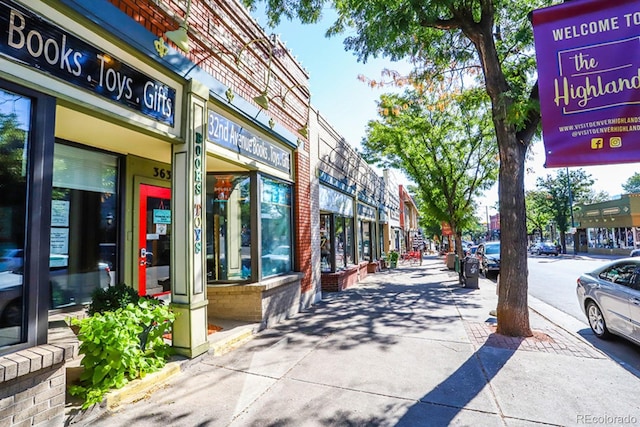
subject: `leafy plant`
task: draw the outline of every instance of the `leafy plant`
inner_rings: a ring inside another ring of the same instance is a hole
[[[399,257],[399,253],[396,251],[391,251],[389,254],[389,259],[390,261],[395,263],[398,261]]]
[[[80,385],[69,386],[69,392],[84,399],[83,410],[100,401],[109,390],[122,387],[131,380],[144,377],[146,374],[157,371],[164,366],[171,350],[170,346],[163,340],[163,334],[169,331],[175,319],[175,315],[169,306],[162,305],[160,301],[142,298],[135,303],[128,303],[126,307],[102,313],[96,313],[92,316],[82,319],[73,319],[72,324],[79,326],[80,353],[84,356],[81,361],[84,370],[80,377]]]
[[[92,302],[87,309],[88,314],[92,316],[97,313],[103,314],[108,311],[114,311],[120,308],[124,308],[131,303],[137,303],[140,298],[137,291],[126,284],[120,283],[105,289],[99,288],[95,289],[92,295]]]

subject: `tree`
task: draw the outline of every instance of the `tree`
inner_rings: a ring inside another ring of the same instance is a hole
[[[532,9],[552,4],[551,0],[426,0],[422,1],[404,0],[267,0],[268,15],[274,25],[283,16],[289,18],[298,17],[304,22],[318,22],[326,2],[337,10],[337,19],[327,32],[328,36],[338,34],[350,28],[355,30],[355,35],[346,37],[344,46],[355,53],[360,60],[366,61],[369,56],[386,56],[393,60],[408,58],[420,66],[420,75],[427,82],[452,72],[475,71],[491,102],[492,119],[499,149],[500,166],[499,177],[499,196],[501,224],[501,255],[502,265],[497,312],[498,321],[497,333],[510,336],[531,336],[527,295],[526,218],[524,192],[524,162],[527,150],[533,138],[539,131],[540,116],[532,32],[527,16]],[[243,0],[249,7],[262,0]]]
[[[529,235],[539,232],[542,239],[544,240],[544,230],[549,222],[552,220],[552,216],[549,212],[546,205],[547,197],[546,191],[534,190],[532,191],[527,191],[525,195],[527,223],[527,230]]]
[[[567,169],[561,169],[556,172],[555,178],[549,175],[543,178],[537,178],[537,188],[545,195],[540,200],[542,207],[551,217],[560,232],[560,244],[564,253],[566,253],[566,232],[572,224],[571,223],[573,205],[577,203],[584,203],[588,198],[591,193],[591,187],[595,181],[584,170],[580,169],[570,171]]]
[[[459,257],[463,257],[461,236],[463,230],[474,223],[474,199],[494,184],[497,173],[497,148],[488,115],[487,100],[480,91],[471,90],[455,94],[409,90],[403,95],[383,95],[380,102],[381,120],[369,122],[366,136],[363,140],[363,157],[382,166],[403,170],[416,185],[417,200],[423,214],[439,222],[446,222],[451,226]],[[465,121],[458,120],[464,113],[468,116]]]
[[[630,177],[627,180],[622,186],[623,190],[628,193],[640,193],[640,173],[636,172]]]

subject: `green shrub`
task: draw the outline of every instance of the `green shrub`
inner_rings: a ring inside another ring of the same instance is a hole
[[[121,283],[104,289],[100,288],[95,289],[92,295],[92,303],[88,306],[87,311],[90,316],[92,316],[97,313],[102,314],[109,311],[114,311],[120,308],[124,308],[131,303],[137,303],[140,298],[137,291],[128,285]]]
[[[142,298],[136,303],[129,303],[126,307],[102,313],[96,313],[92,316],[82,319],[73,319],[72,324],[79,325],[78,337],[81,343],[79,349],[83,357],[81,361],[84,370],[80,377],[80,385],[69,386],[69,392],[84,399],[83,410],[101,401],[106,393],[111,389],[123,387],[128,381],[143,377],[149,373],[157,371],[164,366],[171,350],[170,346],[163,340],[163,334],[169,331],[175,319],[175,315],[169,307],[156,300]]]

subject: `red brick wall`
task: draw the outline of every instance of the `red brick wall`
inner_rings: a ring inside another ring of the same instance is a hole
[[[295,224],[295,245],[296,249],[294,270],[305,274],[301,284],[301,292],[304,293],[311,291],[314,287],[312,281],[312,263],[311,206],[310,158],[308,152],[303,150],[298,150],[295,154],[295,164],[297,175],[294,189],[295,195],[295,206],[294,210]]]
[[[270,101],[269,109],[263,113],[295,134],[307,123],[309,104],[308,74],[294,58],[281,41],[276,41],[274,48],[266,41],[269,37],[241,4],[233,0],[192,0],[188,20],[190,52],[183,54],[208,73],[230,88],[238,95],[250,102],[264,90],[269,76],[268,96]],[[109,0],[117,7],[160,38],[167,31],[176,30],[185,19],[187,0],[163,0],[157,4],[152,0]],[[271,53],[271,74],[267,73]]]
[[[329,292],[338,292],[353,286],[358,283],[360,266],[354,266],[354,267],[334,273],[322,273],[321,280],[322,291]],[[364,267],[366,273],[366,264]]]

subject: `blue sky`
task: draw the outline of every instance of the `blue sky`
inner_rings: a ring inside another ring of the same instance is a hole
[[[373,89],[363,82],[358,80],[358,75],[362,74],[374,80],[380,80],[382,70],[386,68],[403,72],[409,71],[410,67],[405,63],[394,63],[385,59],[369,59],[366,64],[359,63],[353,53],[344,51],[343,42],[344,36],[325,38],[324,33],[333,21],[328,18],[324,19],[322,23],[314,25],[303,25],[298,22],[283,21],[276,29],[266,28],[267,19],[257,12],[253,15],[267,32],[277,34],[300,63],[310,74],[311,103],[353,147],[359,147],[360,140],[365,134],[367,122],[378,117],[376,103],[381,94],[393,91],[390,87],[383,89]],[[325,15],[329,16],[333,13],[328,9]]]
[[[372,59],[365,64],[359,63],[353,53],[345,51],[343,44],[344,35],[327,39],[324,34],[331,22],[330,17],[332,12],[327,10],[325,19],[318,25],[303,25],[298,22],[283,21],[276,29],[266,28],[267,21],[260,12],[253,13],[259,23],[270,33],[279,34],[281,39],[310,75],[311,103],[353,147],[359,148],[361,139],[365,134],[367,121],[377,119],[376,102],[383,93],[394,91],[390,87],[383,89],[373,89],[357,79],[362,74],[374,80],[381,80],[381,71],[386,68],[403,72],[410,70],[408,63],[394,63],[384,58]],[[622,184],[636,172],[640,172],[639,163],[628,164],[582,167],[595,181],[594,190],[608,192],[611,197],[622,193]],[[525,189],[535,189],[536,177],[556,174],[556,169],[544,169],[544,144],[540,140],[533,145],[534,161],[528,161],[526,167],[533,172],[527,174],[525,181]],[[479,202],[483,205],[492,206],[497,202],[497,185]]]

